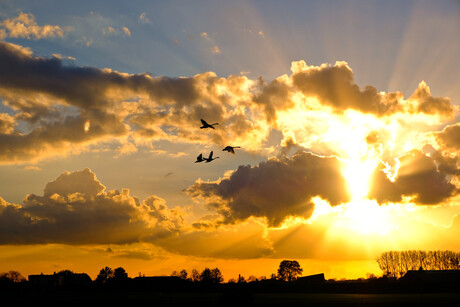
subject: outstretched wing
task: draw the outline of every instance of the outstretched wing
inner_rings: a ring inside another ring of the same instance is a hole
[[[213,152],[214,151],[211,151],[209,156],[208,159],[211,160],[212,160]]]
[[[197,160],[202,160],[203,158],[202,159],[202,154],[201,152],[197,158]]]
[[[205,126],[209,125],[208,124],[205,120],[201,119],[202,124]]]

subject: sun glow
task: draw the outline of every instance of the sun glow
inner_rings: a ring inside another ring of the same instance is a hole
[[[347,164],[343,171],[344,176],[347,181],[350,193],[351,193],[352,201],[356,201],[364,199],[367,195],[369,190],[369,184],[370,176],[373,170],[374,170],[378,163],[376,160],[352,160],[347,162]]]
[[[379,206],[377,202],[370,200],[363,199],[361,200],[355,200],[345,205],[342,214],[339,225],[343,226],[360,234],[370,235],[375,234],[383,236],[387,234],[393,227],[391,222],[390,215],[387,208]]]

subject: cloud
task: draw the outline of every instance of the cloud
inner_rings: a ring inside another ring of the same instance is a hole
[[[131,36],[131,32],[128,27],[123,26],[120,31],[120,29],[117,29],[111,26],[107,26],[102,29],[102,34],[105,36],[117,36],[122,34],[126,36]]]
[[[70,173],[66,172],[53,181],[46,185],[43,196],[32,194],[27,195],[22,206],[9,203],[0,198],[0,244],[26,244],[49,243],[84,244],[118,244],[150,241],[171,235],[187,227],[184,217],[184,212],[177,208],[168,210],[164,200],[156,196],[151,196],[141,202],[136,197],[130,196],[128,189],[107,191],[90,169]]]
[[[246,150],[261,153],[270,152],[289,141],[322,155],[334,155],[347,158],[357,154],[344,151],[343,145],[358,143],[377,152],[380,145],[386,156],[399,156],[408,150],[403,148],[409,140],[422,139],[417,124],[428,122],[430,118],[439,122],[454,111],[449,99],[432,97],[426,84],[422,82],[410,98],[406,100],[400,92],[383,93],[368,85],[363,89],[355,84],[352,69],[344,62],[338,62],[334,65],[307,66],[304,61],[292,62],[292,75],[283,75],[268,83],[262,79],[252,80],[244,75],[219,77],[212,71],[189,77],[172,78],[163,76],[154,77],[147,73],[129,74],[106,69],[67,65],[58,57],[45,58],[34,55],[30,49],[0,41],[0,95],[3,104],[13,110],[14,114],[2,115],[0,122],[5,129],[0,132],[0,163],[19,163],[86,150],[105,142],[119,142],[112,148],[123,153],[137,152],[135,147],[150,146],[152,141],[165,140],[176,142],[223,145],[238,144]],[[199,129],[201,117],[220,124],[211,134]],[[268,145],[270,135],[277,132],[281,134],[281,143]],[[86,134],[84,127],[88,119],[92,125]]]
[[[401,202],[404,196],[412,197],[414,203],[425,205],[433,205],[442,203],[458,193],[458,189],[454,184],[450,182],[449,177],[453,172],[458,172],[457,166],[451,167],[456,164],[456,158],[454,161],[442,160],[439,154],[435,155],[436,160],[426,155],[419,151],[415,150],[398,158],[399,167],[394,180],[390,180],[387,175],[381,170],[375,169],[371,179],[371,187],[369,195],[370,199],[376,199],[379,203],[394,202]],[[438,166],[434,162],[438,162]]]
[[[39,26],[35,20],[35,18],[32,14],[28,13],[21,12],[18,17],[3,20],[0,24],[1,29],[3,34],[0,35],[0,36],[7,37],[17,38],[36,39],[51,38],[60,37],[64,37],[64,30],[60,27],[56,25],[49,25]]]
[[[0,197],[0,245],[19,244],[39,244],[54,243],[76,245],[101,244],[114,244],[119,245],[141,243],[151,247],[149,251],[120,253],[119,257],[130,257],[146,259],[152,258],[152,248],[158,247],[171,252],[188,255],[225,258],[255,258],[272,253],[270,242],[265,238],[265,224],[252,221],[218,229],[201,229],[193,228],[185,221],[186,213],[180,208],[168,208],[164,199],[154,195],[148,197],[142,201],[131,195],[128,189],[116,190],[107,190],[89,168],[79,171],[63,173],[45,186],[43,195],[30,194],[25,197],[23,205],[9,203]]]
[[[318,196],[335,206],[350,200],[345,179],[341,174],[342,164],[336,157],[321,157],[305,152],[299,152],[291,158],[273,159],[261,163],[254,167],[248,166],[241,166],[228,177],[214,182],[207,182],[199,181],[185,190],[191,197],[203,199],[208,207],[220,213],[224,218],[223,223],[233,223],[244,220],[250,217],[258,217],[265,218],[270,226],[279,226],[286,218],[294,216],[309,218],[313,212],[314,206],[312,198]]]
[[[146,13],[144,12],[142,12],[139,16],[139,22],[143,24],[150,24],[151,22],[149,18],[148,18]]]
[[[221,52],[220,48],[218,48],[220,47],[216,45],[212,47],[211,48],[211,52],[215,54],[220,54]]]
[[[459,151],[460,149],[460,123],[455,123],[457,124],[447,126],[440,132],[436,133],[436,140],[442,147],[444,149],[447,151]]]
[[[417,111],[422,113],[429,114],[438,114],[443,115],[449,117],[454,114],[454,109],[450,102],[450,99],[446,97],[433,97],[430,90],[425,81],[421,81],[418,87],[415,91],[411,97],[409,97],[409,101],[415,101],[417,106]]]
[[[324,64],[319,67],[315,66],[309,66],[303,61],[293,62],[291,69],[293,73],[292,78],[293,84],[306,95],[313,95],[317,97],[321,103],[331,106],[337,110],[355,109],[365,113],[371,113],[380,116],[401,112],[433,114],[449,117],[453,116],[454,110],[448,98],[433,97],[428,86],[422,81],[412,96],[404,103],[402,93],[397,92],[391,93],[379,93],[375,87],[371,86],[367,86],[362,90],[354,81],[354,77],[351,69],[346,62],[338,62],[333,66],[329,66]]]
[[[130,32],[129,28],[125,27],[122,27],[122,29],[125,35],[130,36],[131,36],[131,30]]]
[[[164,199],[153,195],[142,201],[131,195],[128,189],[116,190],[107,190],[90,169],[63,173],[45,186],[43,195],[30,194],[25,197],[22,205],[9,203],[0,197],[0,245],[23,244],[43,244],[47,243],[77,245],[110,244],[113,256],[143,259],[159,258],[154,251],[159,249],[176,254],[225,259],[248,259],[264,257],[282,258],[295,256],[299,258],[360,259],[368,257],[362,250],[375,255],[389,244],[395,244],[393,236],[360,235],[360,240],[356,240],[355,233],[346,223],[356,223],[356,216],[347,217],[344,211],[348,205],[344,204],[332,207],[331,212],[317,215],[307,223],[304,212],[309,210],[309,196],[315,194],[312,189],[322,185],[322,197],[326,197],[335,189],[341,189],[340,183],[334,182],[337,160],[318,157],[305,152],[299,153],[290,160],[267,161],[249,169],[253,179],[261,179],[268,183],[274,171],[279,175],[273,181],[278,193],[265,190],[268,195],[259,195],[257,190],[251,191],[236,187],[232,189],[230,185],[247,187],[256,185],[249,180],[242,184],[239,175],[229,177],[220,181],[224,187],[219,187],[229,195],[238,192],[262,201],[261,210],[243,211],[240,216],[252,215],[228,224],[223,222],[221,214],[205,216],[191,225],[185,221],[186,213],[180,208],[168,208]],[[419,211],[398,210],[391,222],[401,240],[396,244],[418,248],[418,243],[413,236],[423,236],[430,247],[439,248],[439,236],[455,244],[460,218],[455,218],[449,227],[438,227],[420,220]],[[263,216],[287,216],[282,227],[275,227]],[[200,190],[203,198],[224,198],[214,193],[219,188],[208,184],[208,191]],[[376,205],[381,214],[387,214],[396,207]],[[236,217],[239,208],[228,202],[228,208]],[[286,199],[275,208],[276,198],[273,202],[270,197]],[[341,203],[342,199],[329,200],[332,204]],[[299,212],[295,207],[295,202],[304,209]],[[427,214],[440,208],[432,206]],[[289,197],[288,191],[295,194]],[[251,214],[256,211],[264,214]],[[279,186],[281,181],[286,186]],[[348,196],[343,195],[343,202]],[[300,173],[307,179],[302,179]]]
[[[208,40],[210,40],[209,36],[207,32],[204,32],[200,33],[200,35],[203,39]]]

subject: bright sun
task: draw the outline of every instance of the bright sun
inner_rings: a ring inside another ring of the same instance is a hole
[[[372,172],[375,168],[377,166],[378,162],[374,160],[364,160],[357,159],[353,160],[346,161],[346,166],[343,171],[343,174],[347,181],[348,187],[352,197],[352,201],[357,201],[365,199],[368,193],[369,189],[369,185],[370,177]]]

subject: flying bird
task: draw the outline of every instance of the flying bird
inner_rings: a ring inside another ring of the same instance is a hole
[[[198,156],[196,161],[194,162],[197,163],[205,161],[205,159],[203,159],[201,152]]]
[[[206,160],[206,163],[210,162],[220,157],[217,157],[213,158],[213,151],[211,151],[208,158],[204,158],[202,159]]]
[[[239,146],[227,146],[221,151],[228,151],[230,153],[235,154],[235,153],[234,149],[237,148],[242,148]]]
[[[202,129],[207,128],[209,128],[216,129],[212,126],[217,125],[218,125],[218,123],[208,124],[205,120],[201,119],[201,121],[203,125],[204,126],[199,127]]]

